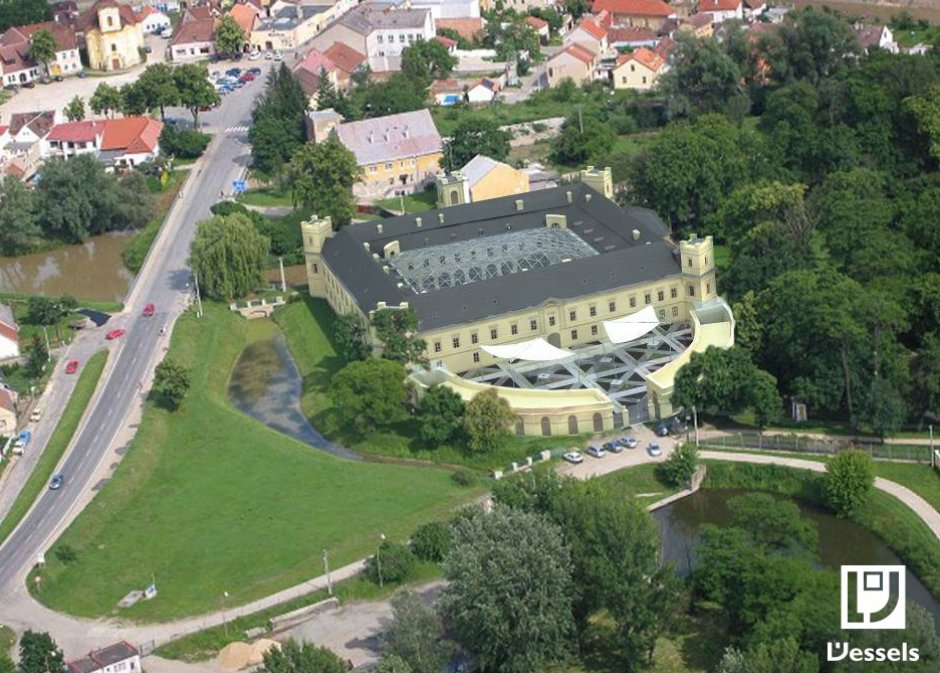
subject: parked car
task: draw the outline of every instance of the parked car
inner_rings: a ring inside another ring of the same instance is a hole
[[[155,313],[155,305],[152,303],[147,303],[143,310],[143,316],[148,317],[152,317]]]
[[[50,84],[52,80],[49,76],[44,76],[40,79],[40,83],[45,84]]]
[[[261,52],[257,51],[252,51],[248,56],[248,60],[255,61],[253,60],[258,60],[261,56]]]
[[[278,51],[274,53],[274,60],[279,61],[283,60],[282,52]]]
[[[619,443],[615,441],[605,443],[602,447],[603,450],[609,453],[620,453],[623,447],[619,445]]]
[[[13,446],[12,450],[14,454],[19,455],[23,454],[31,439],[32,433],[30,430],[22,430],[18,436]]]
[[[78,77],[83,79],[87,77],[87,75],[86,71],[82,70],[80,70],[78,74]]]
[[[50,482],[49,487],[50,490],[58,490],[63,486],[64,482],[64,474],[60,473],[53,476]]]
[[[664,423],[658,423],[654,429],[654,433],[658,436],[663,437],[668,436],[669,432],[668,426]]]
[[[620,444],[625,447],[630,449],[634,449],[638,446],[638,442],[636,438],[632,437],[627,437],[620,440]]]
[[[269,50],[264,53],[264,56],[265,60],[271,60],[275,57],[273,52]]]
[[[61,75],[57,75],[53,78],[56,82],[60,82],[64,81],[64,77]]]
[[[79,366],[79,362],[76,360],[72,360],[67,363],[65,370],[65,374],[74,374],[77,370]]]
[[[600,447],[594,446],[589,446],[586,451],[588,455],[599,459],[605,457],[606,453],[604,449]]]
[[[261,68],[257,67],[252,67],[247,70],[247,72],[256,76],[256,77],[260,75],[262,71],[261,72]]]
[[[660,445],[657,443],[651,443],[648,448],[648,454],[652,457],[658,457],[662,455],[662,451]]]
[[[234,67],[236,68],[231,68],[227,70],[225,74],[230,77],[236,78],[240,76],[242,72],[240,68]]]
[[[41,408],[35,408],[31,413],[29,419],[30,422],[38,422],[41,418],[43,413]]]
[[[22,87],[30,89],[35,88],[35,82],[33,81],[28,81],[24,83],[23,82]]]
[[[127,331],[121,328],[117,328],[107,333],[106,338],[108,340],[114,340],[119,338],[125,334]]]
[[[239,77],[239,81],[245,83],[249,83],[253,81],[256,77],[253,73],[246,72]]]
[[[573,450],[568,452],[563,455],[563,459],[568,462],[573,464],[577,464],[582,463],[584,459],[581,453]]]

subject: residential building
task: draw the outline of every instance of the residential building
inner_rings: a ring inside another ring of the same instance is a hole
[[[81,14],[76,24],[77,30],[83,34],[90,68],[95,70],[110,71],[126,69],[140,64],[143,60],[144,41],[142,28],[137,16],[129,5],[121,4],[114,0],[98,0]]]
[[[236,22],[242,30],[245,36],[246,46],[251,44],[250,37],[260,17],[263,16],[263,12],[254,5],[245,3],[246,4],[236,4],[228,11],[228,15]]]
[[[0,80],[3,86],[24,84],[46,76],[45,67],[31,58],[29,51],[32,38],[35,33],[44,30],[51,33],[56,45],[55,58],[48,63],[48,75],[52,77],[76,74],[83,69],[79,53],[79,46],[75,32],[71,27],[54,22],[45,22],[10,28],[0,36]]]
[[[443,18],[434,20],[436,29],[446,29],[455,31],[460,37],[471,43],[477,42],[482,40],[485,28],[485,20],[481,18]]]
[[[155,34],[160,33],[171,28],[171,21],[168,15],[151,6],[144,6],[137,14],[143,32],[147,34]]]
[[[322,142],[334,128],[340,140],[355,155],[362,172],[361,180],[352,187],[355,196],[366,199],[380,198],[419,191],[434,179],[440,168],[439,163],[442,156],[442,141],[428,109],[345,123],[338,123],[338,115],[329,110],[307,115],[314,142]],[[323,113],[331,112],[333,117],[326,120]]]
[[[569,78],[579,85],[584,83],[593,81],[595,68],[597,67],[597,55],[578,44],[570,44],[547,60],[546,67],[549,87],[554,87],[564,79]]]
[[[218,19],[218,13],[206,6],[198,6],[185,9],[169,43],[169,57],[172,61],[181,62],[209,59],[216,54],[214,35]]]
[[[437,35],[432,39],[440,44],[445,47],[448,53],[452,55],[456,53],[458,41],[442,35]]]
[[[5,161],[3,166],[5,174],[12,174],[25,180],[34,174],[45,154],[46,139],[55,123],[55,110],[33,111],[11,114],[8,132],[9,140],[3,150]]]
[[[335,43],[342,43],[365,55],[373,72],[400,71],[401,51],[418,40],[431,40],[436,34],[435,23],[430,9],[413,9],[401,8],[389,3],[367,2],[355,7],[341,16],[313,39],[312,46],[324,52]]]
[[[410,0],[410,7],[414,9],[429,9],[434,20],[445,19],[476,18],[480,18],[480,0]]]
[[[141,669],[140,653],[138,649],[125,640],[102,649],[93,651],[83,658],[67,662],[65,667],[66,673],[140,673]]]
[[[337,314],[356,313],[366,322],[376,310],[411,308],[418,318],[417,336],[425,341],[430,368],[416,370],[411,379],[420,388],[440,382],[467,398],[490,388],[507,401],[517,416],[516,434],[554,435],[607,430],[648,417],[671,414],[670,398],[675,373],[694,351],[733,345],[733,316],[717,292],[712,238],[693,235],[676,245],[669,240],[669,229],[652,210],[636,207],[622,208],[614,202],[610,169],[587,170],[578,183],[347,226],[335,232],[328,218],[315,218],[301,225],[310,295],[326,299]],[[659,361],[626,386],[637,366],[624,366],[607,386],[593,385],[594,376],[551,375],[558,357],[586,372],[618,367],[630,358],[617,353],[645,347],[641,337],[651,333],[650,357]],[[499,346],[532,346],[550,355],[513,362],[513,354],[498,354]],[[646,325],[631,337],[617,336],[618,327],[641,316]],[[671,355],[660,350],[664,330],[675,335]]]
[[[608,30],[608,41],[611,47],[619,49],[623,48],[654,47],[660,39],[655,31],[645,28],[633,26],[622,26],[618,27],[613,27]]]
[[[600,55],[607,51],[609,46],[608,41],[607,30],[594,21],[593,18],[585,18],[572,30],[565,35],[563,41],[564,45],[577,44],[583,47],[592,53]]]
[[[690,32],[699,38],[711,37],[714,33],[714,25],[711,13],[697,13],[686,19],[680,19],[678,25],[678,30]]]
[[[767,0],[744,0],[744,17],[748,20],[755,20],[768,8]]]
[[[309,41],[352,4],[354,0],[341,0],[335,4],[293,4],[278,0],[269,7],[268,16],[259,16],[250,37],[251,47],[256,50],[293,50]],[[312,46],[319,47],[318,43]]]
[[[340,89],[337,79],[337,66],[332,60],[316,49],[311,49],[304,58],[293,67],[293,74],[309,100],[308,106],[312,109],[316,109],[316,102],[322,81],[325,77],[335,89]]]
[[[506,9],[512,9],[518,13],[524,15],[531,9],[553,9],[557,4],[557,0],[504,0],[503,5]]]
[[[159,138],[163,125],[160,121],[144,116],[132,116],[116,119],[70,122],[54,125],[46,139],[47,149],[44,155],[64,158],[81,154],[92,154],[110,168],[122,168],[131,167],[155,159],[159,154]]]
[[[744,16],[744,9],[743,0],[698,0],[697,7],[697,13],[710,15],[712,23],[722,23],[725,21],[734,19],[739,20],[743,20]]]
[[[334,43],[322,53],[335,65],[336,81],[338,88],[347,89],[353,84],[351,80],[353,73],[362,68],[366,61],[366,57],[364,53],[358,52],[347,45],[340,43]]]
[[[477,155],[458,171],[451,174],[439,174],[436,179],[439,208],[486,200],[516,194],[522,194],[529,191],[529,175],[522,171],[483,155]]]
[[[615,89],[630,89],[640,91],[646,91],[652,89],[656,84],[659,76],[666,69],[664,60],[653,51],[645,47],[640,47],[632,52],[618,57],[615,67],[610,72],[611,81]]]
[[[606,11],[612,16],[614,25],[623,26],[623,25],[649,28],[657,31],[665,20],[678,17],[675,9],[661,0],[595,0],[593,7],[594,12]]]
[[[0,304],[0,361],[6,361],[20,356],[19,335],[19,327],[15,319],[11,306],[7,304]]]
[[[864,49],[880,48],[892,53],[897,54],[899,50],[898,46],[894,39],[893,33],[889,27],[885,25],[869,25],[856,23],[853,28],[858,36],[860,46]]]
[[[14,434],[17,430],[18,421],[17,416],[17,392],[4,383],[0,381],[0,434],[9,436]]]
[[[538,34],[541,46],[547,45],[550,38],[550,26],[548,22],[541,18],[529,15],[524,20],[527,25]]]

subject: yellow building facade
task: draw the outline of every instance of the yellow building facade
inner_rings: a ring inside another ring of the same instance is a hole
[[[92,69],[104,71],[122,70],[138,65],[143,62],[142,52],[144,47],[144,40],[141,25],[132,9],[113,0],[100,0],[81,15],[78,24],[84,35],[89,64]]]

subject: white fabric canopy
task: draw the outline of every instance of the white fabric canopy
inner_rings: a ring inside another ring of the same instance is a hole
[[[660,324],[653,307],[649,305],[640,311],[615,320],[602,322],[610,342],[617,344],[633,341],[653,330]]]
[[[548,343],[545,339],[538,338],[532,340],[513,344],[498,346],[482,346],[483,350],[496,357],[511,360],[544,361],[549,361],[561,359],[572,355],[570,351],[558,348]]]

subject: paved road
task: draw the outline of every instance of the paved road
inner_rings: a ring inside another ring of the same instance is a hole
[[[154,367],[164,351],[166,338],[160,335],[160,325],[170,325],[186,306],[190,273],[185,265],[196,222],[209,216],[209,206],[216,201],[220,191],[230,187],[231,181],[244,173],[249,157],[249,149],[242,134],[221,132],[211,143],[205,155],[191,171],[176,203],[170,212],[145,266],[137,278],[125,302],[125,312],[111,320],[110,327],[122,326],[128,333],[115,345],[96,394],[60,469],[66,476],[66,483],[61,490],[43,492],[23,522],[0,548],[0,617],[5,619],[11,596],[25,592],[24,580],[40,552],[45,551],[78,513],[93,493],[99,467],[117,438],[126,439],[125,426],[132,413],[141,403]],[[219,129],[247,127],[252,101],[263,89],[260,81],[228,96],[219,109],[205,115],[206,124]],[[158,312],[151,319],[140,315],[145,302],[155,302]]]

